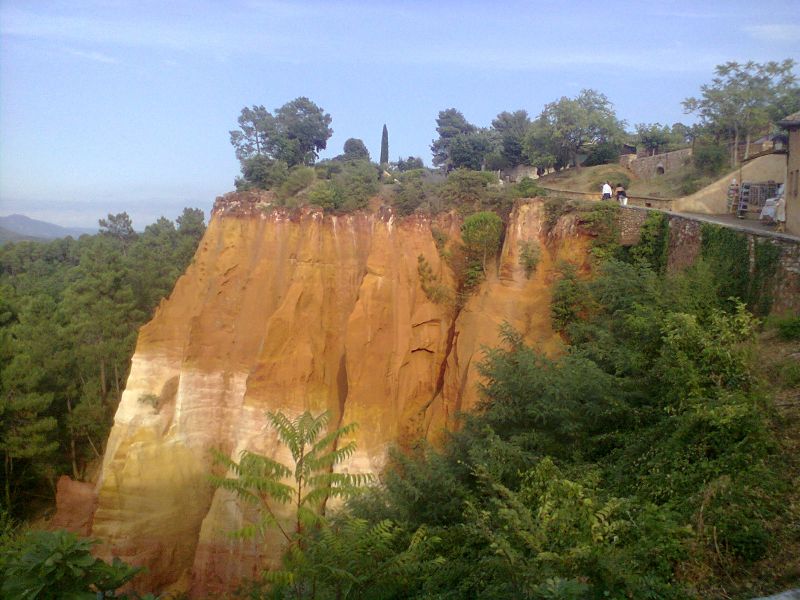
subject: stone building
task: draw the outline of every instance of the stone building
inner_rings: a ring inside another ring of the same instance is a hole
[[[785,189],[786,207],[786,232],[796,235],[800,235],[800,110],[784,118],[778,125],[787,130],[789,135],[787,158],[786,183]]]

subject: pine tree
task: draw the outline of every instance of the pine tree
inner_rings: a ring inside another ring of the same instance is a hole
[[[387,165],[389,161],[388,136],[388,131],[385,123],[383,126],[381,143],[380,160],[380,165]]]

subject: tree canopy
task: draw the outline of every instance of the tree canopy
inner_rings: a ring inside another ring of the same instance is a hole
[[[362,140],[354,138],[349,138],[345,143],[343,149],[343,154],[342,158],[346,160],[370,160],[369,152]]]
[[[703,126],[733,143],[731,153],[731,166],[738,163],[738,147],[743,138],[747,142],[744,159],[748,157],[750,137],[755,133],[764,130],[770,122],[781,118],[793,110],[800,108],[800,89],[793,71],[796,64],[792,58],[781,62],[771,61],[764,63],[749,62],[741,63],[731,61],[717,66],[711,83],[702,85],[700,97],[690,97],[683,101],[684,112],[698,115]]]
[[[555,164],[579,166],[578,155],[587,151],[590,146],[621,138],[624,133],[624,123],[618,120],[611,103],[606,96],[594,90],[585,89],[574,99],[563,97],[546,105],[531,129],[525,142],[531,163],[537,166],[548,167]]]
[[[263,183],[272,178],[268,175],[273,168],[290,167],[297,165],[312,165],[318,157],[318,152],[326,148],[327,141],[334,132],[330,127],[332,117],[306,97],[299,97],[278,108],[273,115],[261,105],[243,108],[238,120],[239,129],[230,131],[230,140],[241,163],[245,182],[255,182]]]

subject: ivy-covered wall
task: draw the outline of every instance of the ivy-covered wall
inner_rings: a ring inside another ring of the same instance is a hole
[[[635,207],[625,207],[620,214],[620,243],[633,247],[632,252],[645,253],[649,261],[670,273],[687,268],[701,258],[710,265],[720,287],[720,294],[724,297],[736,296],[744,300],[752,312],[760,316],[771,314],[800,314],[800,242],[764,233],[744,231],[672,214],[645,210]]]

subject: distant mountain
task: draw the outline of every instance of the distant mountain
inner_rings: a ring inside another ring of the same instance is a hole
[[[34,241],[45,241],[70,236],[77,238],[84,234],[95,234],[98,230],[94,228],[69,228],[30,218],[23,215],[15,214],[0,217],[0,242],[29,240]]]

